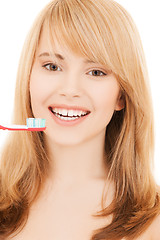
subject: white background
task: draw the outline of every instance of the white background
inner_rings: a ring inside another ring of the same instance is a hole
[[[35,18],[39,12],[48,2],[48,0],[29,0],[25,1],[19,0],[10,0],[6,1],[1,1],[0,6],[0,77],[0,124],[6,124],[11,122],[11,119],[13,108],[14,90],[19,59],[22,47],[26,36]],[[155,155],[155,177],[158,184],[160,185],[160,134],[160,82],[160,31],[160,9],[159,0],[116,0],[128,10],[136,23],[140,33],[146,57],[150,79],[154,107],[155,119],[155,134],[156,138]],[[2,148],[7,132],[0,129],[0,149]]]

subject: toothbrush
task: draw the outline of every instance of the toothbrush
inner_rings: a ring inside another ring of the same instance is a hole
[[[45,124],[46,119],[45,121],[45,119],[37,118],[27,118],[27,125],[12,125],[4,126],[0,125],[0,129],[5,130],[21,131],[44,131],[46,129]]]

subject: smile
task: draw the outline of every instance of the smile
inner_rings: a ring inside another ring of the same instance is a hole
[[[49,107],[49,109],[52,114],[55,121],[60,124],[65,125],[63,124],[67,125],[71,125],[75,124],[79,122],[83,119],[88,115],[89,115],[90,111],[86,110],[85,112],[85,110],[73,109],[62,108],[54,107]]]

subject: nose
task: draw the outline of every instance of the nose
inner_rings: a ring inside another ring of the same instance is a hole
[[[61,82],[60,86],[59,87],[58,94],[61,96],[68,98],[77,98],[81,96],[82,92],[82,90],[80,84],[80,79],[77,74],[71,73],[70,74],[66,74]]]

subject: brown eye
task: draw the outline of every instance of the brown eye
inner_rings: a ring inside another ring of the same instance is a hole
[[[49,64],[45,64],[43,67],[48,70],[51,71],[60,71],[60,68],[55,64],[47,63]]]
[[[99,70],[93,70],[91,71],[87,74],[94,76],[103,76],[107,74]]]

